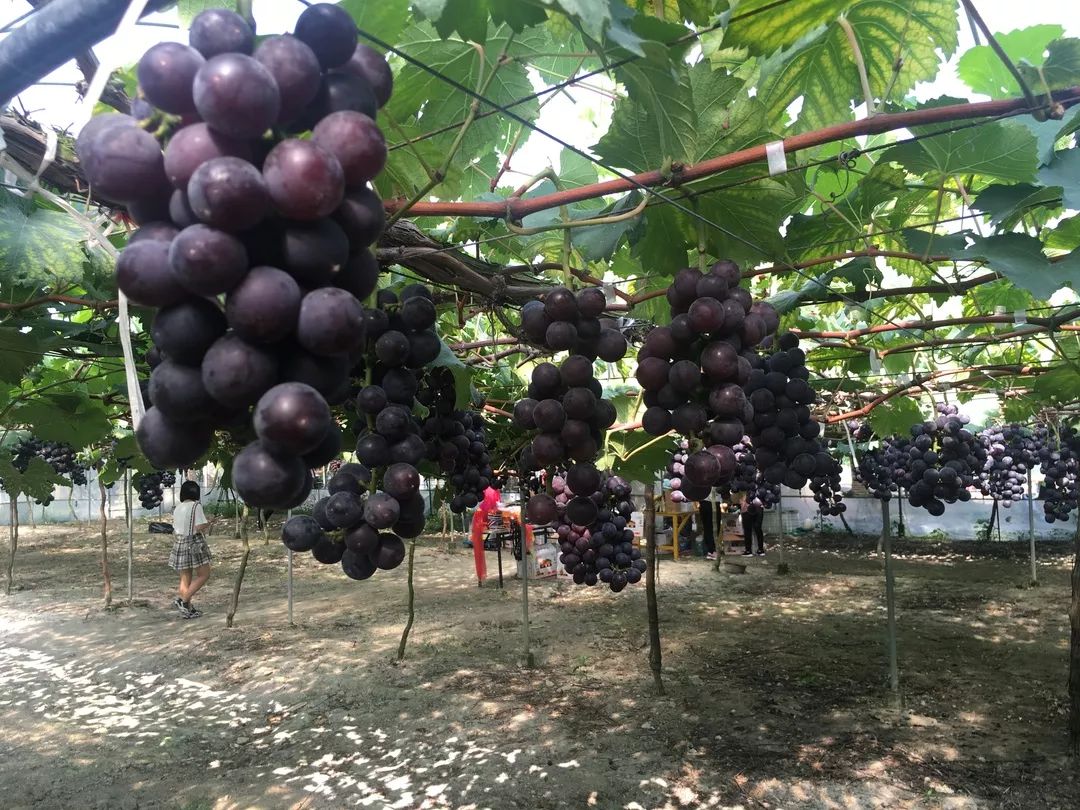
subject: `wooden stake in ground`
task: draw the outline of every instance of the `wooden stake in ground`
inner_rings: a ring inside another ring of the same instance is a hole
[[[10,551],[7,569],[6,594],[10,596],[13,584],[13,570],[18,544],[18,532],[19,526],[18,515],[17,496],[9,495],[10,519],[9,529],[10,547]]]
[[[897,649],[897,637],[895,607],[895,585],[892,561],[891,526],[888,500],[883,500],[882,505],[882,543],[884,551],[884,561],[886,592],[887,622],[887,642],[889,669],[890,688],[899,701],[899,679]]]
[[[32,529],[36,529],[36,522],[33,511],[33,501],[30,495],[26,494],[26,499],[31,526]]]
[[[240,535],[243,546],[243,552],[233,589],[226,618],[227,629],[233,627],[234,619],[238,606],[239,597],[242,584],[251,550],[248,533],[248,520],[249,510],[246,504],[243,509],[240,525]]]
[[[777,505],[777,509],[779,544],[779,562],[777,566],[777,574],[784,575],[790,572],[789,566],[785,558],[785,530],[783,514],[783,498],[782,493],[778,496]]]
[[[108,559],[107,516],[107,494],[105,486],[99,473],[97,480],[99,491],[99,510],[101,537],[101,562],[103,579],[104,605],[107,608],[111,606],[112,594],[112,587]]]
[[[665,691],[662,679],[662,656],[660,644],[658,609],[656,595],[656,572],[655,505],[654,484],[650,482],[645,488],[645,504],[643,534],[646,547],[646,592],[650,650],[649,661],[658,695],[664,695]]]
[[[397,653],[397,660],[401,661],[404,657],[408,638],[414,622],[414,581],[413,577],[414,571],[414,558],[416,539],[412,538],[409,543],[408,549],[407,568],[408,612],[407,622],[403,630]]]
[[[132,481],[131,469],[126,469],[124,477],[125,511],[127,534],[127,585],[128,605],[133,604],[133,527],[134,523]]]
[[[1074,562],[1071,574],[1071,601],[1069,609],[1070,627],[1069,689],[1070,705],[1069,738],[1071,751],[1075,755],[1080,755],[1080,515],[1077,519],[1077,528],[1074,538],[1075,551]]]
[[[1034,495],[1032,477],[1032,473],[1030,468],[1027,473],[1027,481],[1029,537],[1030,575],[1029,585],[1034,587],[1038,585],[1035,533],[1034,500]]]

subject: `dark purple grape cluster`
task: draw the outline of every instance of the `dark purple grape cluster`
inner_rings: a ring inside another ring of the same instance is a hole
[[[1080,475],[1080,437],[1074,428],[1041,426],[1035,430],[1041,472],[1044,477],[1039,489],[1039,498],[1043,501],[1044,515],[1047,523],[1068,522],[1071,512],[1076,509],[1080,500],[1080,487],[1077,480]]]
[[[139,501],[143,508],[149,510],[154,509],[161,505],[163,501],[164,488],[171,487],[175,484],[175,474],[171,471],[156,471],[146,474],[137,472],[132,479],[132,483],[138,495]]]
[[[522,453],[519,466],[523,473],[544,469],[552,470],[571,461],[588,462],[595,458],[602,444],[604,431],[611,427],[617,419],[617,412],[613,404],[604,398],[602,384],[594,375],[594,361],[587,356],[574,354],[567,357],[558,365],[552,362],[541,363],[534,367],[526,397],[515,404],[512,423],[520,430],[534,432],[534,437]],[[552,515],[540,523],[550,522],[556,518]]]
[[[1023,499],[1026,488],[1028,474],[1039,460],[1039,445],[1034,431],[1017,423],[988,427],[978,435],[987,450],[987,457],[978,480],[978,484],[983,495],[992,498],[1006,508]]]
[[[25,472],[31,458],[36,457],[50,465],[57,474],[66,478],[75,486],[81,486],[87,484],[86,467],[78,461],[76,450],[70,445],[64,443],[44,441],[33,436],[28,436],[18,440],[13,446],[12,465],[20,472]]]
[[[370,248],[386,222],[381,201],[369,185],[386,163],[387,147],[374,118],[393,88],[391,71],[383,57],[357,41],[356,27],[347,11],[323,2],[303,10],[292,34],[256,40],[251,25],[232,11],[211,8],[194,18],[188,45],[168,41],[151,47],[137,64],[141,119],[117,114],[96,116],[78,136],[77,153],[94,195],[125,206],[140,226],[117,261],[117,285],[134,303],[158,310],[153,320],[149,408],[136,433],[143,453],[158,468],[190,467],[209,449],[215,429],[244,426],[254,405],[257,440],[237,456],[233,481],[250,506],[284,509],[302,502],[310,488],[309,466],[338,452],[327,405],[347,398],[353,355],[364,348],[365,314],[362,302],[377,286],[379,267]]]
[[[545,506],[554,505],[557,513],[557,530],[562,554],[560,560],[576,584],[594,586],[601,582],[607,584],[613,592],[620,592],[629,584],[637,584],[645,570],[645,563],[638,548],[634,546],[634,532],[628,525],[633,509],[630,486],[623,478],[598,471],[592,464],[579,463],[569,467],[565,474],[553,476],[551,486],[554,496],[538,495],[531,499],[527,508],[531,519],[535,500]]]
[[[435,463],[446,478],[452,494],[449,505],[452,512],[459,514],[479,504],[487,487],[496,483],[488,447],[485,420],[479,413],[457,409],[455,382],[451,371],[444,367],[435,367],[428,372],[424,387],[418,396],[418,401],[428,409],[429,413],[422,423],[421,435],[426,441],[428,460]]]
[[[671,325],[655,327],[648,333],[638,354],[636,377],[644,392],[643,429],[651,435],[662,436],[673,429],[691,441],[690,456],[682,463],[680,490],[687,500],[703,500],[714,486],[728,482],[736,469],[733,447],[741,441],[751,425],[754,414],[743,387],[763,361],[754,348],[777,329],[780,317],[768,303],[754,302],[749,292],[740,286],[741,272],[736,263],[725,260],[715,263],[706,274],[690,267],[679,271],[666,291],[671,313]]]
[[[809,373],[805,365],[805,353],[799,348],[797,335],[786,333],[778,337],[776,350],[765,359],[762,367],[752,370],[744,387],[753,413],[749,434],[753,442],[758,464],[766,481],[798,490],[814,479],[828,479],[834,474],[836,463],[820,442],[820,424],[813,418],[810,407],[817,399],[816,393],[808,381]]]
[[[893,456],[898,454],[890,453],[891,444],[888,439],[882,440],[878,447],[864,449],[858,455],[857,468],[853,471],[855,479],[863,484],[874,498],[884,501],[889,501],[898,489],[894,472],[894,463]]]
[[[664,490],[670,493],[671,500],[679,504],[688,500],[683,490],[683,479],[687,462],[689,458],[689,443],[685,441],[679,441],[678,446],[670,458],[663,483]]]
[[[969,501],[971,497],[970,489],[986,463],[987,451],[975,433],[968,429],[969,417],[959,414],[957,406],[941,404],[936,407],[938,416],[911,428],[911,439],[900,459],[903,472],[899,483],[907,492],[910,506],[924,508],[933,516],[943,515],[946,504]]]
[[[311,516],[299,515],[290,518],[282,528],[282,542],[292,551],[309,551],[318,562],[329,565],[339,563],[347,576],[356,580],[366,580],[378,570],[390,570],[400,565],[407,553],[402,537],[416,537],[422,532],[425,520],[424,501],[419,492],[420,475],[412,465],[401,463],[390,464],[383,473],[382,490],[373,490],[373,476],[368,468],[358,463],[347,463],[342,465],[328,482],[329,495],[316,502]]]
[[[816,470],[809,480],[810,487],[815,501],[818,505],[821,515],[837,517],[847,511],[847,506],[843,501],[843,495],[841,483],[842,465],[835,457],[826,451],[828,460],[827,469],[824,473],[820,473]]]
[[[553,352],[567,351],[594,360],[598,358],[608,362],[614,362],[624,358],[628,343],[613,319],[603,317],[607,306],[605,293],[600,288],[588,288],[575,292],[563,287],[556,287],[545,295],[543,300],[528,301],[521,309],[521,327],[524,338],[537,346]]]

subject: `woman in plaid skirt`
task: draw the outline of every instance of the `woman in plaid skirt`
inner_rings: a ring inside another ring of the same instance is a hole
[[[203,614],[191,604],[191,599],[206,583],[210,575],[211,554],[203,534],[210,526],[200,502],[200,487],[195,481],[185,481],[180,488],[180,502],[174,510],[173,519],[175,539],[169,558],[169,566],[179,572],[178,594],[173,601],[173,605],[185,619],[198,617]]]

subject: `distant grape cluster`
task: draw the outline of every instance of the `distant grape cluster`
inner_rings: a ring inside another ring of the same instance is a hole
[[[355,24],[343,9],[325,2],[305,9],[291,34],[257,40],[249,23],[224,8],[203,11],[192,23],[188,45],[168,41],[151,47],[136,65],[140,97],[135,117],[116,114],[96,116],[78,136],[77,153],[95,196],[124,205],[140,226],[117,262],[117,286],[136,304],[157,309],[151,328],[149,407],[136,435],[144,454],[158,468],[188,467],[208,450],[215,428],[242,429],[253,405],[256,439],[236,459],[232,477],[250,506],[284,509],[302,503],[313,485],[309,468],[324,463],[338,439],[327,406],[348,398],[351,355],[363,348],[367,317],[361,302],[377,287],[379,268],[370,247],[384,227],[383,206],[368,184],[383,168],[388,150],[374,119],[393,88],[391,71],[382,56],[357,42]],[[384,342],[396,358],[402,353],[402,341],[392,337]]]
[[[19,439],[13,447],[12,460],[13,467],[20,472],[26,472],[31,458],[36,457],[50,465],[57,474],[68,479],[74,487],[87,484],[86,469],[78,460],[75,449],[68,444],[55,442],[47,442],[32,436]],[[36,502],[40,505],[47,506],[55,499],[51,494]]]
[[[452,373],[446,367],[435,367],[428,372],[425,386],[418,396],[418,401],[429,409],[429,414],[422,424],[421,435],[427,442],[427,459],[436,463],[447,479],[452,494],[449,505],[452,512],[459,514],[479,504],[486,488],[496,483],[488,446],[484,418],[477,412],[457,410],[455,382]]]
[[[1039,459],[1039,443],[1034,432],[1018,424],[1007,424],[987,428],[978,435],[987,450],[987,456],[980,474],[978,482],[982,494],[993,498],[1007,508],[1024,497],[1028,475]]]
[[[1044,515],[1047,523],[1068,522],[1070,513],[1077,508],[1080,501],[1080,487],[1077,482],[1080,471],[1080,435],[1073,427],[1041,427],[1037,433],[1040,444],[1039,452],[1040,468],[1044,478],[1040,485],[1039,498],[1043,501]]]
[[[594,586],[602,582],[616,593],[639,581],[646,566],[639,549],[634,546],[634,532],[628,525],[633,509],[630,485],[623,478],[600,472],[591,464],[579,463],[570,467],[565,474],[552,477],[552,490],[559,510],[558,533],[561,551],[560,561],[577,584]]]
[[[132,483],[138,494],[139,500],[143,508],[148,510],[155,509],[163,503],[164,488],[171,487],[175,484],[175,474],[170,471],[156,471],[148,474],[136,473],[132,479]]]
[[[836,458],[826,452],[828,463],[823,465],[826,471],[821,472],[819,467],[809,481],[814,500],[818,504],[819,512],[823,515],[836,517],[847,511],[847,506],[843,501],[843,495],[841,483],[842,465]]]

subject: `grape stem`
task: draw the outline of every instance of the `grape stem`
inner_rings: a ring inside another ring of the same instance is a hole
[[[245,19],[254,29],[253,0],[237,0],[236,7],[237,13]]]

